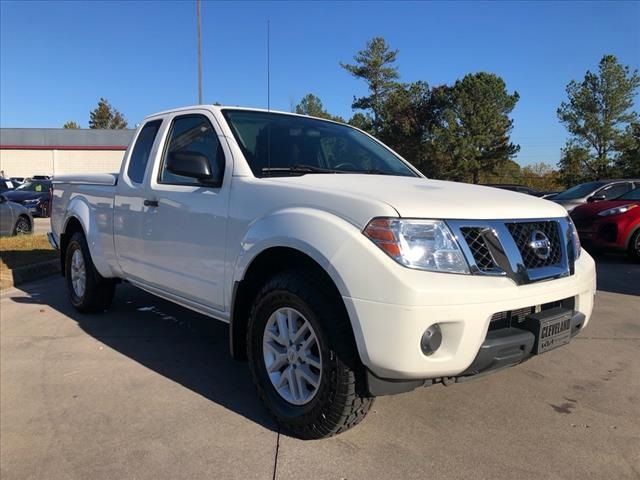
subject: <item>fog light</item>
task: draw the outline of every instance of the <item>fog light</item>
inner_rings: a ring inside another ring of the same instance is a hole
[[[428,356],[432,354],[441,346],[442,340],[442,335],[441,330],[438,324],[434,324],[427,329],[424,333],[421,340],[421,348],[423,353]]]

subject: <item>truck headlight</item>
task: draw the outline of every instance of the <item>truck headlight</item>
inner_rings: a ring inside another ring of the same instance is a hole
[[[568,234],[572,243],[574,254],[574,260],[576,260],[580,257],[581,251],[581,244],[578,232],[570,216],[566,218],[569,224],[569,229]]]
[[[367,237],[392,258],[399,263],[410,268],[425,270],[468,274],[470,269],[453,234],[444,222],[440,220],[406,219],[390,218],[375,218],[368,223],[363,232]]]

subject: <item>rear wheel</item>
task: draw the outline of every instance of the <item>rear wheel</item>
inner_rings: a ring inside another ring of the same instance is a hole
[[[28,218],[22,216],[17,219],[14,230],[14,235],[23,235],[30,234],[32,229],[31,224]]]
[[[633,235],[629,243],[628,252],[631,258],[636,261],[640,261],[640,229],[638,229]]]
[[[284,430],[299,438],[310,439],[329,437],[357,425],[366,415],[374,400],[366,392],[360,363],[346,314],[325,284],[306,272],[289,272],[276,275],[266,283],[254,301],[250,316],[247,343],[249,363],[253,379],[262,400]]]
[[[82,232],[75,232],[71,238],[67,247],[65,259],[65,275],[70,301],[77,310],[85,313],[103,311],[109,307],[113,299],[115,288],[115,281],[101,276],[96,269],[92,261],[85,237]]]

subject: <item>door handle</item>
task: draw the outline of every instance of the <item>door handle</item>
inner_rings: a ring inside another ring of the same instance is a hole
[[[154,207],[158,207],[159,204],[157,200],[153,200],[145,199],[143,203],[145,205],[143,206]]]

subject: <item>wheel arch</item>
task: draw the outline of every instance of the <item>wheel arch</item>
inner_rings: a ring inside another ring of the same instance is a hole
[[[248,319],[251,307],[251,303],[263,284],[270,278],[278,273],[290,270],[302,270],[312,272],[323,281],[331,295],[344,311],[345,318],[349,318],[347,310],[342,299],[342,294],[332,275],[311,255],[291,246],[273,246],[263,250],[252,259],[245,271],[243,277],[234,281],[231,300],[229,341],[231,356],[237,360],[246,360],[246,342]]]
[[[105,238],[104,225],[102,233],[96,222],[96,211],[91,205],[88,199],[81,195],[78,195],[71,200],[67,207],[64,221],[60,236],[60,246],[61,256],[64,257],[68,243],[74,232],[81,231],[85,236],[93,264],[100,275],[106,278],[111,278],[116,277],[107,259],[105,249],[108,248],[107,242],[113,241],[112,231],[110,236],[110,240]],[[110,224],[108,228],[113,228]]]
[[[69,242],[72,237],[76,232],[80,232],[86,236],[85,230],[81,222],[77,216],[71,215],[66,220],[65,225],[60,236],[60,270],[63,277],[66,275],[66,261],[65,263],[66,252]]]
[[[28,223],[32,233],[34,225],[34,223],[32,219],[29,214],[23,213],[21,213],[17,216],[16,221],[14,228],[17,226],[17,222],[21,219],[25,219]]]
[[[625,249],[629,249],[630,243],[635,234],[640,231],[640,223],[639,223],[634,226],[631,229],[626,238],[625,243]]]

